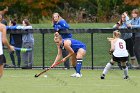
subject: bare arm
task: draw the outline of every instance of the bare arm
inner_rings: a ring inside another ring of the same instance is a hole
[[[121,22],[120,20],[113,26],[114,29],[118,29],[122,26],[120,26]]]
[[[14,47],[10,45],[7,39],[6,32],[6,27],[3,25],[1,25],[1,29],[0,30],[2,33],[2,41],[5,46],[7,46],[7,47],[10,51],[14,51]]]
[[[64,45],[65,49],[70,53],[64,58],[65,60],[64,61],[73,55],[74,53],[73,49],[71,47],[71,41],[70,40],[66,40],[65,42],[64,40]]]
[[[111,41],[115,39],[113,38],[109,38],[108,36],[107,40],[111,42]]]
[[[114,51],[115,47],[114,46],[114,40],[111,40],[111,46],[110,51]]]
[[[62,55],[62,49],[61,51],[60,46],[57,46],[58,50],[58,53],[54,62],[55,63],[59,61],[61,59]]]

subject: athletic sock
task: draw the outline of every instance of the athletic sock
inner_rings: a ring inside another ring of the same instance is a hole
[[[124,75],[127,76],[128,76],[128,68],[127,65],[125,69],[123,69],[124,71]]]
[[[76,72],[80,74],[81,69],[82,65],[82,61],[84,60],[81,59],[77,59],[76,70]]]
[[[103,71],[103,73],[105,76],[110,68],[111,68],[112,64],[111,63],[107,63],[107,64]]]

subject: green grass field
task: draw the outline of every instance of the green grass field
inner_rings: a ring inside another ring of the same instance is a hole
[[[104,66],[110,59],[110,57],[108,53],[109,48],[109,44],[106,38],[112,36],[112,34],[109,34],[98,33],[94,34],[94,65],[97,66]],[[53,40],[53,34],[45,34],[45,65],[48,66],[52,64],[53,60],[54,60],[57,53],[56,46]],[[90,40],[91,34],[87,33],[76,33],[78,34],[73,34],[73,38],[77,39],[83,42],[87,45],[87,53],[83,63],[84,66],[91,66],[91,38]],[[42,64],[42,35],[38,33],[35,33],[34,36],[35,40],[34,51],[34,66],[41,66]],[[76,24],[70,24],[71,28],[112,28],[113,24],[114,23],[80,23]],[[33,28],[52,28],[52,24],[33,24]],[[11,64],[11,61],[8,53],[6,51],[5,54],[7,59],[7,63],[10,64]],[[22,63],[23,65],[23,62]]]
[[[76,29],[81,28],[81,29],[84,28],[113,28],[111,27],[115,24],[113,23],[72,23],[74,24],[70,24],[70,28],[78,28]],[[48,24],[33,24],[33,28],[52,28],[52,24],[50,23],[46,23]]]
[[[49,76],[47,78],[43,77],[44,75],[38,78],[33,78],[35,77],[33,76],[43,70],[13,70],[7,69],[9,70],[5,70],[4,76],[0,79],[0,93],[138,93],[140,85],[140,78],[139,76],[140,70],[130,70],[129,73],[130,79],[126,80],[125,81],[122,77],[122,71],[120,70],[110,70],[105,80],[101,80],[100,77],[102,70],[82,70],[83,77],[81,78],[71,78],[70,75],[73,74],[74,70],[52,70],[47,73],[45,73]]]

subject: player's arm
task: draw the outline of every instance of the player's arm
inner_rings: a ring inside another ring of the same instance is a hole
[[[60,27],[59,25],[59,29],[69,29],[70,27],[67,22],[63,19],[64,20],[60,20],[59,23]]]
[[[54,23],[53,27],[56,32],[60,31],[59,30],[59,26],[61,26],[57,24],[59,23]]]
[[[109,38],[108,36],[107,40],[111,42],[111,41],[115,39],[113,38]]]
[[[2,41],[5,46],[7,46],[7,47],[10,51],[14,51],[14,47],[10,45],[7,39],[6,32],[6,26],[2,25],[1,26],[2,37]]]
[[[140,28],[140,18],[137,20],[139,21],[137,25],[128,24],[127,26],[133,29],[136,28]]]
[[[58,53],[54,62],[55,63],[59,61],[61,59],[62,55],[62,49],[61,51],[60,46],[57,46],[58,50]]]
[[[115,48],[114,44],[114,40],[109,41],[111,42],[111,45],[110,52],[113,52]]]
[[[65,40],[64,42],[64,46],[65,48],[69,53],[66,57],[61,60],[64,61],[65,61],[74,54],[74,52],[72,48],[71,47],[71,41],[69,40]]]

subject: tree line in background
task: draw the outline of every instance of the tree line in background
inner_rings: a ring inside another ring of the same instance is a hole
[[[52,14],[55,12],[57,12],[61,14],[63,18],[70,22],[109,22],[113,22],[117,20],[118,20],[120,14],[124,12],[124,11],[128,11],[129,14],[133,8],[139,8],[140,4],[140,0],[1,0],[0,3],[0,9],[3,10],[7,5],[8,7],[8,11],[5,16],[6,19],[14,18],[18,20],[19,23],[24,18],[28,18],[33,23],[39,23],[39,20],[51,20]]]

